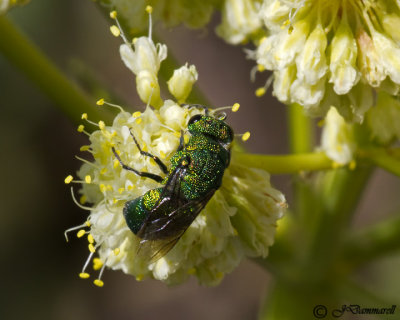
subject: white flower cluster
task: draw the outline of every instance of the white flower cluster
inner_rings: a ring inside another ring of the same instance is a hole
[[[225,274],[233,270],[245,256],[254,257],[266,257],[273,242],[277,220],[281,218],[286,208],[286,203],[283,194],[271,186],[269,174],[262,170],[243,167],[235,162],[234,157],[224,174],[222,185],[179,240],[172,250],[155,262],[150,262],[137,254],[140,240],[127,226],[123,213],[125,202],[143,196],[148,190],[163,186],[150,179],[143,178],[122,167],[112,150],[113,147],[124,163],[140,171],[162,174],[152,158],[143,156],[134,142],[131,133],[135,137],[143,150],[157,156],[167,165],[178,148],[181,132],[185,132],[185,142],[189,137],[187,131],[188,120],[195,114],[204,113],[204,109],[180,104],[184,102],[197,78],[196,67],[186,65],[176,70],[168,83],[169,90],[178,101],[162,100],[159,91],[154,90],[154,83],[158,84],[157,73],[161,62],[166,56],[166,45],[154,44],[150,37],[142,37],[135,40],[133,49],[126,41],[121,47],[121,55],[124,62],[137,76],[137,89],[141,98],[147,105],[144,112],[127,113],[122,109],[109,127],[102,120],[98,124],[99,130],[89,134],[90,145],[81,147],[81,151],[90,151],[94,160],[85,162],[78,173],[81,180],[74,180],[71,175],[66,178],[65,183],[77,182],[82,184],[81,203],[90,203],[93,207],[83,207],[91,212],[85,223],[68,231],[80,229],[77,235],[81,237],[86,234],[90,253],[81,273],[81,278],[88,278],[89,274],[86,270],[91,259],[95,270],[101,269],[94,283],[99,286],[103,285],[101,277],[105,268],[118,269],[135,276],[139,280],[151,277],[172,284],[182,283],[191,275],[196,276],[201,284],[217,285]],[[100,99],[97,104],[115,106]],[[231,109],[236,112],[239,105],[235,104]],[[77,131],[85,132],[82,124]],[[144,71],[147,77],[139,77]],[[90,122],[85,114],[81,117]],[[115,18],[117,13],[112,12],[111,16]]]
[[[379,88],[396,95],[399,90],[400,80],[400,44],[396,24],[400,23],[400,11],[399,2],[392,0],[362,1],[284,0],[265,0],[260,13],[269,32],[261,41],[252,56],[266,69],[274,71],[274,93],[280,101],[287,103],[299,103],[313,115],[324,115],[333,104],[347,120],[361,121],[365,113],[372,105],[372,88]]]

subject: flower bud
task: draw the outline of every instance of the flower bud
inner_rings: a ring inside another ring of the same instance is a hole
[[[134,51],[129,45],[125,44],[120,46],[120,54],[122,59],[125,64],[131,71],[137,75],[140,71],[145,70],[152,72],[156,75],[160,67],[160,63],[166,58],[167,54],[167,46],[159,44],[156,46],[150,38],[146,37],[139,37],[134,43]]]
[[[322,132],[321,142],[322,148],[325,152],[327,156],[335,162],[342,165],[348,164],[352,161],[355,148],[352,125],[346,123],[344,119],[338,112],[335,107],[331,107],[327,114],[325,121],[325,125]]]
[[[297,76],[300,80],[304,80],[306,84],[311,85],[316,85],[322,77],[326,74],[327,68],[325,52],[327,45],[327,40],[325,32],[320,24],[318,24],[308,37],[305,44],[304,48],[296,60],[297,70]]]
[[[216,28],[216,33],[223,38],[229,43],[236,44],[243,42],[247,36],[256,31],[261,27],[261,20],[258,14],[257,2],[250,0],[226,0],[222,12],[222,23]]]
[[[261,7],[260,14],[261,18],[263,19],[264,23],[267,28],[272,30],[279,31],[286,21],[291,10],[291,8],[279,0],[267,0],[263,2]]]
[[[394,83],[400,84],[400,47],[393,41],[386,36],[378,32],[374,31],[372,33],[372,39],[380,60],[385,69],[386,72]]]
[[[359,68],[363,76],[372,87],[376,87],[380,86],[381,82],[386,78],[386,74],[383,66],[381,62],[378,54],[375,48],[375,46],[368,34],[363,30],[359,30],[357,36],[357,41],[359,49],[358,52],[358,62]]]
[[[328,82],[333,83],[334,90],[337,94],[342,95],[348,93],[351,89],[359,80],[359,74],[356,67],[357,45],[347,21],[346,17],[343,17],[331,43],[330,65],[331,76]]]
[[[290,89],[292,84],[295,79],[296,73],[296,67],[293,63],[293,65],[287,67],[277,72],[274,72],[274,75],[275,79],[273,85],[273,93],[281,102],[286,103],[290,103]]]
[[[187,64],[178,69],[174,70],[173,76],[169,79],[168,84],[168,88],[171,94],[177,99],[179,103],[183,103],[189,95],[192,89],[193,84],[197,81],[198,77],[197,71],[194,65],[191,65],[189,68]]]
[[[155,75],[146,70],[140,71],[137,75],[136,79],[136,83],[137,91],[141,100],[145,103],[149,103],[152,107],[159,108],[163,103],[163,102],[160,96],[160,89],[157,78]]]

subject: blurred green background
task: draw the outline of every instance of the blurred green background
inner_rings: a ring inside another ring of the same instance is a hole
[[[64,230],[85,220],[87,214],[73,204],[69,189],[63,182],[65,177],[79,168],[80,162],[74,158],[80,146],[87,143],[86,137],[76,131],[76,126],[54,108],[51,101],[26,79],[22,73],[11,66],[0,54],[0,143],[1,149],[0,166],[1,170],[0,197],[0,275],[0,319],[157,319],[255,319],[262,298],[273,277],[252,261],[245,261],[216,288],[202,288],[193,280],[178,287],[169,288],[157,281],[139,282],[121,272],[106,271],[104,276],[105,288],[96,288],[91,281],[78,279],[78,275],[87,256],[86,242],[73,238],[66,244],[63,234]],[[102,16],[92,1],[72,0],[33,0],[27,7],[13,9],[9,16],[68,76],[78,81],[89,70],[105,86],[126,102],[126,108],[132,111],[143,108],[136,95],[134,75],[120,61],[118,48],[121,41],[110,34],[108,20]],[[275,154],[288,152],[285,118],[285,108],[269,95],[257,99],[253,91],[265,81],[266,75],[260,76],[256,85],[249,82],[249,74],[254,62],[246,60],[242,48],[229,46],[215,36],[213,29],[220,18],[216,16],[207,30],[189,31],[183,28],[162,31],[162,25],[155,26],[164,41],[182,64],[186,62],[195,64],[199,73],[198,86],[215,106],[229,105],[239,101],[242,107],[238,113],[227,116],[236,132],[251,131],[252,135],[246,146],[252,152]],[[353,223],[358,226],[369,225],[381,219],[384,214],[400,213],[399,180],[378,169],[369,186]],[[400,284],[399,270],[400,260],[396,257],[389,257],[362,272],[366,284],[383,295],[394,297],[399,293],[398,287],[389,284]],[[290,206],[292,177],[273,177],[274,184],[287,195]]]

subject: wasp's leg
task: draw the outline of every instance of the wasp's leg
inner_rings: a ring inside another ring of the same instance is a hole
[[[112,146],[112,151],[119,162],[124,169],[127,170],[132,171],[138,175],[142,177],[150,178],[151,179],[159,183],[160,183],[164,180],[163,179],[162,177],[155,174],[150,173],[146,172],[141,172],[135,169],[130,167],[123,163],[121,159],[115,150],[114,146],[113,148]]]
[[[166,166],[158,157],[151,154],[142,150],[135,137],[131,131],[130,132],[130,133],[140,153],[145,156],[151,157],[157,164],[161,170],[164,174],[168,174],[168,170]]]
[[[181,104],[181,106],[188,106],[188,108],[194,108],[192,107],[200,108],[205,110],[205,115],[208,116],[209,114],[209,108],[206,106],[199,104]]]

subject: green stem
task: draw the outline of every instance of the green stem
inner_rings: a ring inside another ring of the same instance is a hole
[[[311,152],[313,148],[313,136],[312,123],[309,117],[304,114],[303,109],[299,104],[293,104],[288,106],[289,110],[288,114],[289,136],[289,143],[290,149],[292,153],[304,153]]]
[[[400,177],[400,160],[392,155],[391,149],[384,149],[380,148],[378,149],[372,149],[360,152],[360,157],[368,159],[374,164]]]
[[[292,174],[299,173],[303,171],[311,171],[331,169],[333,164],[333,162],[323,153],[308,153],[300,154],[278,155],[266,155],[235,152],[232,157],[234,161],[236,161],[240,164],[250,167],[263,169],[272,174]]]
[[[358,204],[362,193],[371,174],[372,170],[370,166],[359,167],[355,170],[350,170],[347,168],[342,168],[332,171],[326,173],[321,184],[320,193],[320,203],[314,204],[319,207],[319,214],[313,229],[315,230],[313,243],[308,260],[310,265],[306,265],[306,269],[311,268],[309,275],[317,281],[321,281],[325,276],[330,276],[330,272],[337,272],[333,268],[334,263],[338,256],[341,242],[349,224],[351,216],[354,212]]]
[[[85,111],[92,119],[97,120],[107,118],[108,112],[99,110],[95,105],[95,101],[90,101],[86,95],[73,83],[46,57],[44,53],[21,32],[4,16],[0,16],[0,52],[16,67],[20,70],[48,96],[62,112],[66,114],[70,119],[76,123],[80,122],[81,114]]]
[[[342,264],[346,266],[346,269],[351,268],[352,269],[372,260],[392,253],[400,250],[400,216],[396,216],[392,218],[359,231],[347,238],[343,245],[342,259]]]

